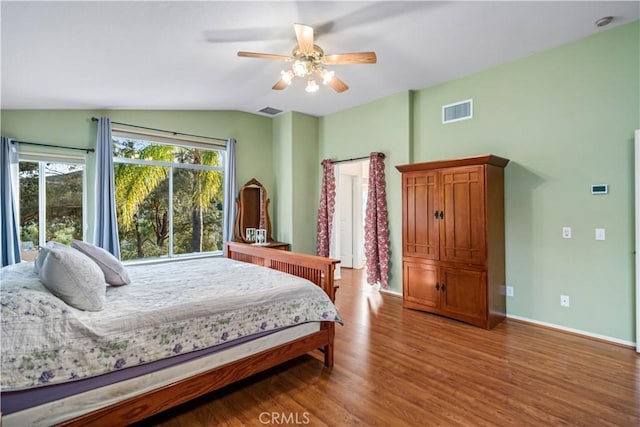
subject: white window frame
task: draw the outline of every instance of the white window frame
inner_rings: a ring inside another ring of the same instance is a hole
[[[183,254],[174,254],[173,209],[173,168],[194,170],[217,171],[222,173],[223,183],[226,178],[226,171],[224,167],[226,163],[226,150],[214,144],[205,143],[190,139],[175,137],[165,137],[149,133],[135,132],[112,129],[112,138],[121,138],[131,140],[139,140],[161,145],[177,146],[215,151],[219,153],[221,166],[213,166],[159,161],[118,157],[113,157],[114,163],[165,167],[169,168],[168,220],[169,226],[168,252],[166,256],[135,259],[123,261],[124,264],[141,264],[163,262],[168,262],[173,260],[217,256],[222,254],[223,250],[203,252],[194,252]],[[223,212],[227,207],[228,201],[224,199],[224,190],[223,192]]]
[[[81,165],[83,174],[82,181],[82,240],[86,240],[86,235],[88,227],[87,218],[87,187],[86,154],[81,156],[73,155],[46,153],[19,152],[18,158],[18,162],[34,162],[38,163],[38,194],[39,200],[38,204],[39,210],[38,233],[39,239],[38,246],[41,247],[46,244],[46,228],[47,224],[46,211],[46,186],[45,163],[63,163]],[[15,181],[16,185],[14,189],[18,200],[18,218],[20,218],[19,175],[19,166],[15,170],[16,177]],[[19,243],[21,244],[22,227],[20,223],[19,228]]]

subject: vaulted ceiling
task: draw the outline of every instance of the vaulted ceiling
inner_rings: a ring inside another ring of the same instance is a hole
[[[472,2],[398,1],[383,2],[277,1],[168,1],[120,2],[103,1],[4,1],[0,3],[1,21],[1,105],[3,109],[158,109],[237,110],[256,113],[265,107],[322,116],[404,91],[424,88],[467,75],[640,19],[640,1],[596,1]],[[289,55],[296,44],[293,23],[303,23],[315,28],[315,42],[328,54],[375,50],[378,60],[376,64],[339,65],[329,66],[351,89],[338,94],[325,85],[313,95],[304,92],[305,81],[298,79],[283,91],[271,90],[288,62],[238,57],[237,51],[246,51]],[[607,15],[614,18],[610,25],[598,28],[593,22]]]

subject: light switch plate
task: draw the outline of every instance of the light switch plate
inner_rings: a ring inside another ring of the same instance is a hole
[[[562,237],[566,239],[568,239],[572,237],[572,231],[571,227],[568,227],[566,226],[562,228]]]
[[[606,239],[606,235],[605,230],[604,228],[596,228],[595,231],[595,239],[598,240],[604,240]]]

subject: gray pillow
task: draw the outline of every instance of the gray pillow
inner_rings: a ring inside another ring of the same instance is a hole
[[[130,279],[124,265],[113,255],[104,249],[89,243],[78,240],[72,240],[71,246],[89,257],[100,267],[104,274],[105,280],[108,284],[116,286],[125,285],[130,283]]]
[[[54,241],[49,241],[44,246],[40,248],[39,252],[34,262],[34,270],[36,274],[39,274],[40,269],[41,269],[45,259],[51,248],[57,248],[63,250],[67,249],[72,250],[70,246]]]
[[[103,273],[99,266],[88,257],[75,249],[69,248],[65,249],[50,247],[40,270],[39,275],[41,281],[48,290],[68,304],[78,309],[90,311],[98,311],[102,310],[106,297],[106,285]]]

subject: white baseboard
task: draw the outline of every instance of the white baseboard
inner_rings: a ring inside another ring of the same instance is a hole
[[[401,297],[404,295],[400,292],[397,292],[388,290],[386,289],[381,288],[380,287],[379,292],[395,296]]]
[[[534,324],[575,334],[582,335],[593,338],[614,343],[621,345],[636,348],[636,343],[631,341],[623,340],[616,338],[589,332],[541,321],[515,315],[507,314],[507,318],[517,320],[528,323]]]

